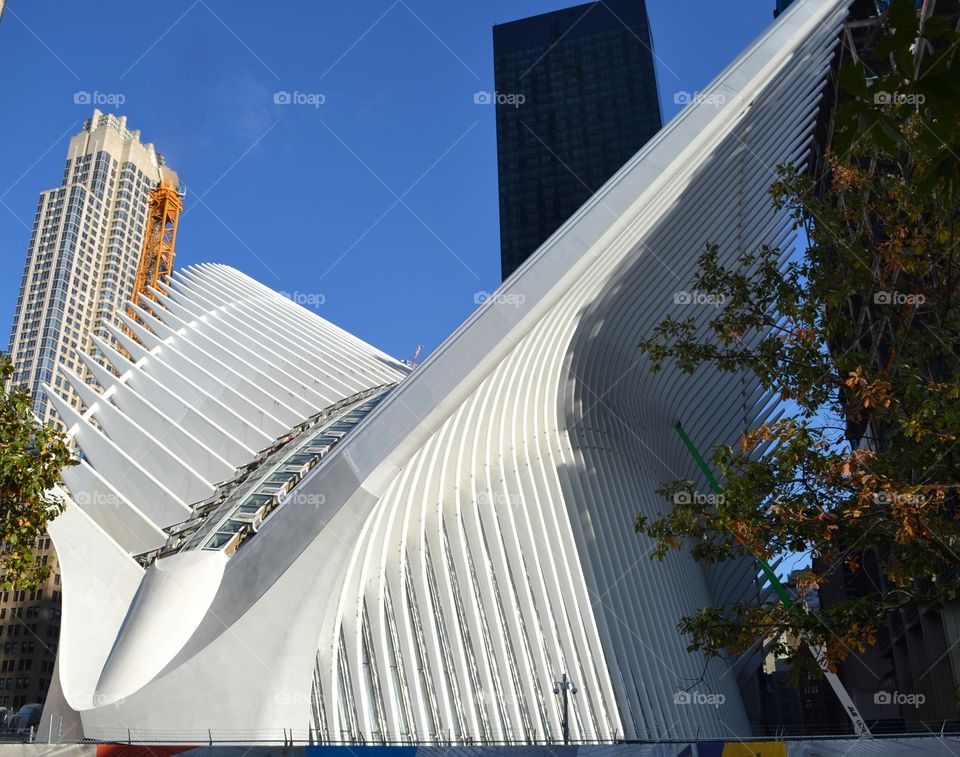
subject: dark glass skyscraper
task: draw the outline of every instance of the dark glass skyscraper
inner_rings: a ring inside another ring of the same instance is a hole
[[[502,275],[505,279],[662,127],[649,26],[644,0],[602,0],[493,27],[496,92],[490,98],[496,103]]]
[[[774,17],[777,17],[783,12],[792,4],[793,0],[776,0],[776,3],[774,11]]]

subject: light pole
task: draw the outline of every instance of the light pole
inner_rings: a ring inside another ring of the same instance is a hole
[[[569,680],[567,674],[563,673],[560,681],[554,682],[553,691],[554,695],[562,695],[562,730],[564,745],[569,744],[569,722],[568,715],[569,709],[568,692],[573,695],[577,695],[577,689],[573,682]]]

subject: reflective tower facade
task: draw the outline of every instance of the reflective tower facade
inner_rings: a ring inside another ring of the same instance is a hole
[[[502,278],[506,278],[662,127],[651,34],[644,0],[604,0],[495,26],[493,32],[496,94]]]

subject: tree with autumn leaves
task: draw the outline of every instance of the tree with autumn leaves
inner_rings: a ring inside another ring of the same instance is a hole
[[[722,487],[722,498],[674,497],[692,482],[668,481],[660,492],[672,504],[659,518],[638,517],[636,528],[656,540],[656,558],[672,550],[687,550],[702,564],[803,553],[813,562],[799,574],[797,606],[759,599],[729,607],[709,607],[680,620],[678,628],[706,657],[740,653],[767,639],[801,671],[813,664],[810,657],[786,639],[801,638],[824,649],[830,667],[872,644],[892,611],[941,606],[957,599],[960,576],[960,230],[960,61],[955,53],[960,36],[936,16],[919,29],[916,10],[910,0],[896,0],[890,7],[875,58],[891,61],[883,72],[867,70],[862,63],[842,66],[837,75],[842,90],[823,176],[784,166],[771,190],[773,204],[789,213],[806,235],[806,250],[783,261],[782,251],[765,247],[743,253],[732,267],[722,266],[717,248],[709,245],[699,260],[696,288],[722,297],[724,305],[710,321],[706,338],[693,319],[666,318],[639,345],[657,371],[668,362],[689,373],[704,366],[732,374],[746,370],[765,391],[782,398],[786,412],[780,419],[749,429],[736,445],[715,447],[711,463]],[[802,609],[805,595],[869,564],[878,568],[870,593],[835,601],[813,614]]]
[[[64,502],[50,491],[59,482],[61,470],[71,462],[71,455],[64,436],[58,429],[37,419],[33,412],[33,402],[27,387],[10,385],[13,373],[12,363],[7,355],[0,354],[0,536],[4,545],[0,549],[0,586],[5,590],[15,588],[35,588],[48,576],[49,567],[40,564],[33,554],[35,543],[45,533],[48,522],[63,510]]]

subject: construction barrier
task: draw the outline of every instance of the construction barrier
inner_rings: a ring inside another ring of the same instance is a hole
[[[859,740],[854,738],[775,741],[707,741],[688,743],[665,743],[598,745],[477,746],[471,747],[449,746],[288,746],[108,744],[0,744],[0,757],[174,757],[179,754],[185,757],[852,757],[856,755],[882,755],[918,757],[924,755],[960,754],[960,737],[927,736],[923,737],[897,737]]]

